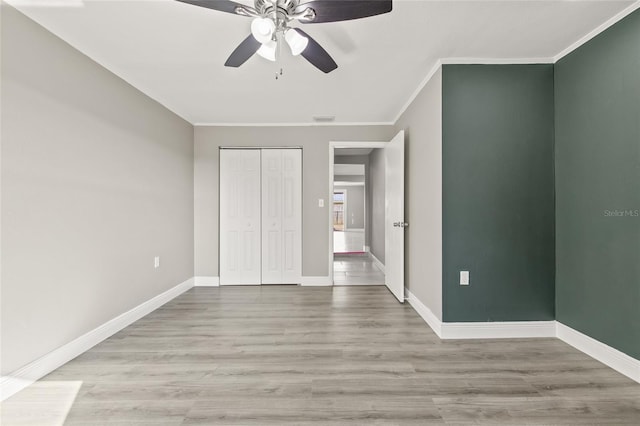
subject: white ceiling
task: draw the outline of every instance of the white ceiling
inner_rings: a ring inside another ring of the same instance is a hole
[[[249,33],[250,19],[167,0],[6,0],[32,19],[168,108],[194,124],[220,123],[311,123],[313,116],[336,116],[335,123],[392,123],[439,58],[487,58],[527,61],[535,57],[547,62],[600,25],[629,6],[633,1],[548,1],[454,1],[394,0],[394,11],[389,14],[347,22],[305,25],[304,29],[330,53],[340,67],[326,76],[300,57],[292,58],[287,50],[283,56],[284,75],[278,81],[274,77],[277,67],[256,55],[238,69],[222,66],[228,56]],[[247,5],[252,0],[240,0]]]

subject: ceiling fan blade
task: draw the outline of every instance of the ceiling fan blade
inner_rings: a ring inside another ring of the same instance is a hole
[[[184,3],[202,7],[233,14],[239,14],[236,12],[238,7],[242,8],[246,8],[246,6],[236,2],[229,0],[176,0],[176,1]]]
[[[315,18],[311,20],[305,20],[301,19],[300,22],[307,23],[318,23],[342,21],[363,18],[387,13],[392,10],[392,0],[313,0],[308,2],[301,4],[296,8],[295,12],[300,13],[309,8],[315,10]]]
[[[259,42],[250,34],[245,40],[241,42],[239,46],[233,51],[227,60],[224,65],[230,67],[238,67],[245,63],[247,60],[257,52],[261,45],[261,43]]]
[[[302,51],[301,55],[314,66],[325,73],[329,73],[339,67],[336,63],[326,51],[315,40],[302,30],[298,28],[291,28],[309,40],[307,47]]]

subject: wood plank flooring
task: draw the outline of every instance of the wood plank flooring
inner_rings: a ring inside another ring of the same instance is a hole
[[[384,286],[362,287],[306,288],[293,286],[195,288],[93,348],[3,404],[3,425],[27,424],[43,407],[38,398],[29,406],[28,395],[61,395],[51,389],[68,387],[66,402],[57,407],[70,407],[65,425],[256,425],[285,424],[359,425],[464,424],[577,424],[640,424],[640,385],[623,376],[556,339],[440,341],[409,305],[400,305]],[[43,414],[33,424],[44,426]]]

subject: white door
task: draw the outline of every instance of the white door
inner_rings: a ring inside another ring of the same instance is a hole
[[[261,154],[260,150],[247,150],[221,149],[220,154],[220,277],[221,285],[261,284],[261,221],[260,210]]]
[[[283,220],[282,225],[283,231],[282,254],[283,252],[282,282],[286,284],[301,284],[302,247],[302,149],[287,149],[282,151],[283,165]]]
[[[264,149],[262,153],[262,284],[296,284],[301,282],[301,226],[302,222],[301,187],[301,171],[302,161],[300,149]]]
[[[388,288],[400,302],[404,303],[404,234],[406,225],[404,218],[404,131],[400,131],[385,147],[385,272],[386,278],[385,283]]]

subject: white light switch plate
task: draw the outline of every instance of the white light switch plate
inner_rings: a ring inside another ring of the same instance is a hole
[[[469,284],[469,271],[460,271],[460,285],[463,285],[468,286]]]
[[[157,268],[160,266],[160,257],[158,256],[157,255],[154,259],[154,267]]]
[[[319,199],[318,202],[318,207],[324,207],[324,199]]]

